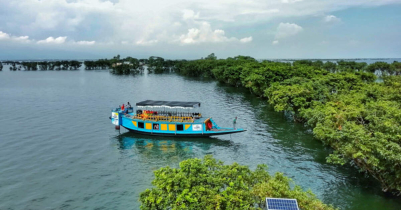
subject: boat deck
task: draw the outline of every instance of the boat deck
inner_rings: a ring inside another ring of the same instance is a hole
[[[154,117],[158,117],[158,115],[146,118],[142,118],[138,117],[135,113],[127,113],[129,114],[124,114],[123,117],[133,119],[137,119],[142,120],[160,122],[158,121],[171,122],[180,122],[201,123],[205,123],[203,122],[209,118],[203,117],[189,117],[171,116],[168,117],[164,116],[159,116],[162,118],[157,119]],[[154,119],[151,118],[153,117]]]

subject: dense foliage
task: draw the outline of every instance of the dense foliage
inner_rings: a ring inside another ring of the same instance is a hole
[[[291,180],[280,173],[270,176],[265,165],[258,165],[254,172],[247,167],[235,163],[231,165],[226,165],[210,156],[205,156],[203,160],[199,159],[190,159],[180,162],[180,168],[175,168],[165,167],[155,171],[155,178],[152,183],[156,187],[145,191],[140,194],[141,209],[242,209],[266,209],[265,197],[288,198],[293,198],[297,199],[300,209],[329,210],[334,208],[319,201],[311,191],[304,191],[298,186],[291,187]]]
[[[248,88],[253,93],[258,96],[267,98],[276,111],[282,111],[292,116],[294,120],[304,123],[312,128],[315,137],[333,148],[334,152],[328,158],[328,162],[341,164],[350,163],[380,181],[383,191],[401,192],[401,76],[401,63],[395,61],[390,64],[383,62],[378,62],[368,65],[363,62],[347,61],[329,62],[302,60],[288,63],[265,61],[259,62],[252,58],[243,56],[238,56],[233,58],[223,59],[205,59],[181,62],[176,65],[176,71],[182,75],[211,77],[230,85]],[[384,82],[375,82],[380,75]]]
[[[362,171],[367,172],[381,182],[383,191],[401,191],[401,145],[401,76],[384,76],[384,83],[374,83],[374,78],[368,73],[356,72],[354,73],[346,73],[330,74],[309,79],[301,78],[292,78],[274,84],[265,91],[265,95],[277,111],[286,111],[292,113],[294,117],[312,127],[314,135],[320,140],[336,150],[328,158],[328,162],[343,164],[350,162],[356,165]]]

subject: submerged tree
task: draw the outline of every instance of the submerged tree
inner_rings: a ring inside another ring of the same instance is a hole
[[[155,178],[152,183],[156,188],[148,189],[141,193],[140,198],[142,210],[155,209],[266,209],[265,197],[292,198],[297,199],[300,209],[332,210],[334,207],[324,204],[310,191],[304,191],[298,186],[292,184],[290,179],[286,177],[281,173],[277,173],[273,176],[270,176],[265,165],[258,165],[254,171],[250,170],[247,166],[243,166],[236,163],[229,165],[225,165],[221,162],[208,155],[202,160],[197,158],[185,160],[180,163],[180,168],[174,168],[166,167],[155,171]]]
[[[9,61],[8,64],[11,65],[9,69],[11,70],[9,71],[12,71],[21,70],[21,66],[16,67],[18,66],[16,65],[20,63],[19,62],[15,62]]]
[[[62,61],[61,62],[61,67],[62,65],[61,70],[68,70],[70,66],[70,62],[66,60]]]
[[[31,71],[36,71],[37,69],[37,67],[38,63],[36,62],[22,62],[21,64],[25,71],[29,71],[33,70]]]
[[[56,70],[61,70],[62,63],[61,62],[61,61],[58,61],[54,62],[55,71]]]
[[[162,73],[166,70],[165,67],[165,60],[163,58],[155,56],[151,56],[148,60],[148,70],[152,72],[158,73]]]
[[[45,61],[41,62],[38,62],[39,69],[43,71],[48,70],[49,64],[49,62]]]
[[[77,70],[82,66],[82,62],[76,61],[77,60],[73,60],[69,62],[70,70]]]

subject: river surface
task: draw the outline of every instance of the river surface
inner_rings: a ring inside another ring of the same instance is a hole
[[[42,71],[28,72],[22,71],[10,72],[6,65],[0,76],[0,209],[122,209],[140,209],[139,194],[147,188],[152,187],[153,171],[161,167],[168,166],[177,167],[180,161],[190,158],[201,158],[208,153],[228,164],[235,162],[255,168],[259,164],[266,164],[270,173],[282,172],[305,189],[310,189],[322,200],[342,209],[364,210],[369,209],[401,209],[401,199],[389,197],[381,193],[380,187],[375,180],[366,177],[351,166],[340,166],[327,164],[325,159],[332,151],[313,138],[311,131],[299,124],[291,122],[280,113],[275,113],[265,101],[250,94],[244,89],[233,88],[213,81],[182,77],[175,74],[144,74],[125,76],[112,75],[107,70],[91,71]],[[243,133],[200,139],[162,137],[154,137],[132,134],[121,128],[121,135],[109,121],[110,109],[128,101],[132,104],[146,99],[197,101],[202,102],[201,111],[204,116],[211,116],[221,126],[230,126],[234,117],[238,116],[237,126],[249,130]]]

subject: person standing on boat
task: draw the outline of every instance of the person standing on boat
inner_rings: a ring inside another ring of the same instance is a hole
[[[235,130],[236,128],[235,129],[237,118],[236,116],[235,119],[233,121],[233,126]]]
[[[132,107],[130,103],[128,101],[127,104],[125,108],[125,111],[123,110],[125,114],[128,114],[129,111]]]
[[[122,104],[121,109],[121,111],[124,111],[125,107],[124,108],[124,104]]]

